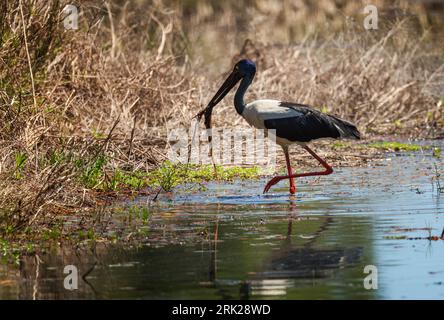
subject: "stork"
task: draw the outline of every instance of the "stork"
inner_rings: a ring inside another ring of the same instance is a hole
[[[323,113],[307,105],[276,100],[259,100],[246,104],[244,100],[244,96],[256,73],[256,65],[250,60],[244,59],[236,63],[233,70],[203,111],[198,114],[199,119],[205,113],[205,123],[209,126],[212,110],[239,81],[241,81],[234,97],[234,105],[237,113],[245,119],[250,125],[259,129],[275,129],[276,143],[282,147],[285,157],[288,175],[274,176],[266,185],[263,192],[268,192],[272,186],[282,180],[289,179],[290,185],[289,191],[293,195],[296,191],[294,178],[312,176],[329,175],[334,171],[329,164],[307,146],[310,141],[323,138],[339,139],[343,138],[360,139],[360,133],[355,125],[347,121],[332,115]],[[300,145],[324,167],[324,171],[293,174],[291,166],[288,147],[293,144]]]

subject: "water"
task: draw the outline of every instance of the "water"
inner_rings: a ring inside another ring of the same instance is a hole
[[[162,195],[149,223],[146,239],[137,247],[98,244],[93,250],[75,250],[71,248],[58,248],[46,255],[21,257],[20,267],[8,266],[0,267],[0,298],[55,299],[85,298],[198,299],[394,299],[402,298],[421,299],[444,299],[444,240],[428,240],[429,235],[440,236],[444,226],[444,194],[440,195],[432,181],[435,162],[440,169],[444,163],[426,153],[394,154],[361,168],[338,168],[333,175],[316,179],[298,179],[296,196],[289,196],[286,181],[274,186],[268,195],[261,194],[266,179],[229,184],[209,183],[205,192],[184,186],[171,195]],[[81,274],[88,273],[84,279],[79,278],[79,290],[69,291],[63,288],[64,265],[77,265]],[[371,264],[377,268],[378,290],[364,289],[364,267]],[[146,203],[145,198],[134,201],[139,204]]]

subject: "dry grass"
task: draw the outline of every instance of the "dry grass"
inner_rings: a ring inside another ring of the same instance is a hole
[[[441,135],[443,128],[442,92],[444,77],[442,53],[430,46],[431,33],[424,33],[422,28],[433,26],[433,20],[423,7],[407,6],[400,11],[415,14],[414,19],[404,18],[385,1],[377,1],[377,5],[389,8],[385,15],[393,15],[392,23],[384,23],[378,32],[363,31],[360,22],[361,2],[339,6],[334,0],[318,1],[316,5],[298,1],[285,1],[282,7],[271,1],[250,1],[250,5],[240,5],[238,1],[192,1],[185,4],[175,1],[139,1],[81,2],[80,31],[67,31],[63,29],[61,10],[67,1],[22,1],[0,3],[0,233],[9,236],[19,235],[19,230],[31,229],[37,232],[40,225],[51,224],[58,215],[79,214],[80,209],[93,208],[104,199],[79,179],[101,159],[106,158],[105,172],[110,175],[117,169],[130,173],[150,170],[166,158],[166,136],[168,131],[180,125],[188,126],[193,116],[207,102],[233,62],[241,57],[250,57],[257,62],[259,70],[248,98],[274,98],[310,104],[357,122],[365,136],[399,134],[428,137]],[[241,125],[243,120],[232,112],[231,96],[215,109],[215,123],[221,125]],[[357,15],[355,22],[343,16]]]
[[[169,34],[179,32],[172,29],[172,14],[163,13],[153,6],[148,22],[134,16],[137,11],[128,7],[115,13],[110,5],[84,6],[82,32],[63,30],[61,9],[64,3],[53,2],[52,6],[40,1],[30,1],[22,3],[6,3],[0,33],[2,41],[1,62],[3,66],[1,75],[0,142],[0,223],[3,233],[10,233],[46,221],[56,213],[67,213],[96,204],[98,199],[92,199],[89,190],[79,182],[79,177],[101,157],[106,157],[108,172],[120,167],[129,172],[150,169],[165,158],[163,138],[167,129],[158,130],[191,99],[193,77],[183,77],[186,68],[174,51],[172,44],[178,42],[174,37],[166,41]],[[139,34],[136,27],[146,28],[148,32]]]

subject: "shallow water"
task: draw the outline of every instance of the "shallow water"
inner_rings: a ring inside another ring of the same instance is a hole
[[[23,257],[19,267],[7,266],[0,267],[0,298],[56,299],[67,298],[220,299],[342,299],[346,298],[367,299],[427,298],[444,299],[444,240],[428,240],[429,235],[440,236],[444,227],[444,193],[440,195],[432,181],[435,162],[442,171],[443,163],[427,152],[410,154],[392,154],[363,168],[337,168],[334,174],[320,179],[298,179],[296,196],[289,196],[286,181],[272,187],[270,195],[261,195],[266,179],[228,184],[210,183],[203,192],[184,185],[172,195],[162,195],[154,208],[147,230],[146,242],[135,248],[124,248],[110,245],[97,247],[94,253],[90,250],[57,249],[51,254]],[[85,279],[79,278],[79,290],[69,291],[63,288],[63,267],[69,264],[77,266],[81,274],[88,273]],[[364,289],[365,265],[374,265],[377,269],[377,289]],[[143,198],[134,202],[140,205],[148,200]]]

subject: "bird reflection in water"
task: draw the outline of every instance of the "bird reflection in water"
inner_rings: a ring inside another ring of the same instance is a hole
[[[331,275],[337,270],[361,261],[362,247],[322,249],[313,247],[324,231],[328,230],[334,219],[332,216],[324,216],[317,219],[320,223],[315,232],[309,236],[303,236],[296,231],[296,226],[305,219],[298,216],[296,202],[290,201],[286,235],[279,250],[265,261],[264,270],[256,272],[249,272],[247,280],[240,282],[239,298],[246,299],[261,297],[282,297],[286,295],[288,289],[297,286],[296,280],[323,278]],[[217,246],[219,234],[219,222],[216,220],[209,267],[209,276],[210,286],[216,289],[223,299],[236,298],[230,295],[226,285],[230,282],[217,280]],[[303,243],[295,244],[295,236],[299,239],[303,239]]]

